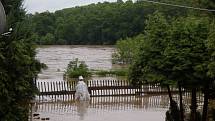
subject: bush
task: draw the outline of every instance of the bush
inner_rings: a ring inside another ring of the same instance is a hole
[[[115,75],[116,76],[127,76],[128,72],[128,70],[126,69],[118,69],[116,70],[110,70],[108,71],[102,70],[95,72],[96,75],[101,76]]]
[[[82,61],[82,62],[77,59],[79,58],[74,59],[76,60],[70,61],[70,63],[68,65],[67,69],[65,73],[65,77],[66,76],[69,78],[77,78],[82,75],[84,77],[91,77],[91,75],[92,75],[87,66],[85,63],[85,62]]]

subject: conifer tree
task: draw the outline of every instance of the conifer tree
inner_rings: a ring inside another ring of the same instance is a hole
[[[31,36],[31,28],[30,23],[26,20],[24,8],[23,10],[22,5],[22,0],[3,0],[2,2],[5,8],[6,13],[7,17],[7,31],[9,28],[13,28],[13,31],[9,35],[5,36],[0,36],[0,121],[28,121],[28,114],[29,108],[28,101],[32,99],[36,91],[36,89],[34,85],[33,80],[37,75],[40,70],[41,66],[40,62],[34,59],[36,54],[34,45],[31,41],[29,36]]]

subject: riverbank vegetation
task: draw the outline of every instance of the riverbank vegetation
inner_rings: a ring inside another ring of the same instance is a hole
[[[95,4],[90,4],[90,5],[71,8],[60,10],[53,13],[49,12],[37,13],[33,15],[28,15],[30,21],[31,21],[34,32],[31,38],[38,44],[45,45],[59,44],[72,45],[76,44],[77,45],[111,45],[115,44],[117,40],[122,39],[129,37],[133,37],[143,32],[145,28],[145,21],[147,16],[158,10],[169,15],[168,17],[186,16],[187,9],[183,9],[153,4],[140,1],[134,2],[130,0],[126,2],[120,1],[111,3],[107,2]],[[196,1],[184,0],[174,0],[174,3],[179,3],[183,5],[190,5]],[[166,1],[162,0],[160,1]]]
[[[71,61],[70,62],[67,67],[66,72],[64,74],[64,78],[74,79],[78,79],[79,76],[83,76],[84,78],[88,78],[92,76],[92,74],[85,63],[86,62],[80,61],[79,61],[77,57],[75,60]]]
[[[79,59],[77,58],[75,59],[69,63],[66,70],[64,74],[64,78],[68,79],[66,80],[72,80],[70,79],[77,80],[79,76],[83,76],[83,77],[88,79],[93,76],[98,76],[103,77],[112,76],[127,77],[128,75],[128,71],[127,67],[126,69],[121,69],[105,70],[90,70],[87,65],[86,65],[84,61],[79,61]]]
[[[143,39],[144,35],[142,34],[139,35],[132,38],[127,38],[123,40],[122,39],[117,41],[116,46],[116,50],[112,55],[112,63],[114,64],[127,65],[131,64],[133,60],[137,54],[138,50],[140,45],[139,44]]]
[[[102,77],[110,76],[114,76],[125,77],[125,79],[128,75],[128,69],[116,69],[112,70],[99,70],[95,71],[95,73],[94,74],[98,76],[104,76]]]

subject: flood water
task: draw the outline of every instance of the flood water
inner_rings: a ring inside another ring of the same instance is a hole
[[[39,114],[39,117],[33,117],[32,121],[50,120],[51,121],[141,121],[165,121],[165,113],[168,109],[169,103],[169,99],[167,95],[159,96],[146,96],[135,97],[137,96],[103,97],[92,97],[89,102],[76,102],[73,100],[68,100],[66,101],[60,100],[52,102],[52,101],[41,102],[39,101],[35,102],[32,106],[32,111],[31,115],[35,114]],[[108,70],[113,68],[111,61],[111,56],[115,49],[114,47],[108,46],[42,46],[37,48],[37,54],[36,58],[47,65],[48,69],[43,71],[39,74],[38,81],[63,81],[63,74],[69,62],[74,59],[78,57],[80,61],[85,61],[90,69],[95,69]]]
[[[37,48],[37,54],[36,58],[47,65],[49,69],[43,71],[39,74],[38,81],[59,81],[63,80],[63,74],[66,69],[66,68],[70,61],[75,60],[73,59],[77,58],[81,61],[85,61],[89,68],[90,69],[103,70],[107,70],[112,69],[112,60],[111,62],[112,56],[111,58],[113,51],[114,53],[115,48],[111,46],[64,46],[60,45],[62,46],[41,46]]]
[[[39,121],[44,118],[51,118],[48,120],[55,121],[137,121],[141,120],[146,121],[165,121],[165,113],[168,107],[168,96],[148,96],[140,97],[130,96],[126,96],[124,97],[94,97],[88,102],[77,102],[73,101],[67,102],[54,102],[39,103],[35,104],[33,109],[35,113],[39,113],[40,115],[40,119],[34,119],[34,121]]]

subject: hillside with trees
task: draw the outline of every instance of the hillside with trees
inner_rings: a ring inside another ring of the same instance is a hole
[[[34,33],[31,38],[38,44],[65,44],[71,45],[75,44],[88,45],[110,45],[115,44],[117,40],[122,39],[129,37],[133,37],[143,32],[145,25],[145,21],[148,15],[152,14],[156,11],[160,11],[164,13],[169,17],[186,16],[189,11],[187,9],[183,9],[175,7],[167,6],[162,6],[154,4],[139,1],[135,2],[130,1],[124,2],[119,0],[113,3],[106,2],[102,3],[92,4],[85,6],[70,8],[57,11],[55,13],[45,12],[41,13],[37,13],[33,15],[27,15],[33,24]],[[189,5],[192,3],[188,0],[183,1],[179,0],[175,0],[174,4],[175,3],[179,3],[183,5]]]

